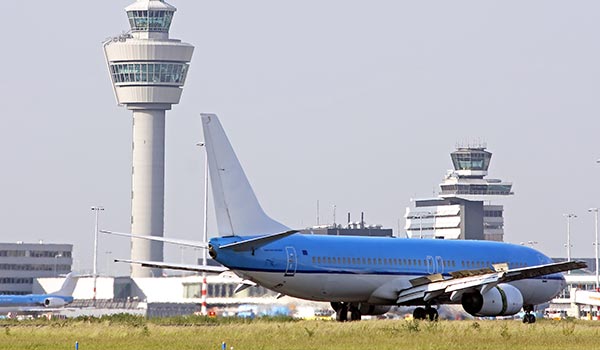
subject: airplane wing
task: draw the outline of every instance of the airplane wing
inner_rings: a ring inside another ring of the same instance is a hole
[[[103,230],[98,231],[105,234],[141,239],[155,241],[174,244],[178,245],[207,249],[209,244],[206,242],[193,241],[187,240],[168,238],[156,236],[136,235],[137,234],[115,232],[111,231]]]
[[[148,261],[140,261],[121,259],[115,259],[114,262],[123,262],[133,264],[139,264],[144,267],[163,268],[167,269],[180,270],[200,272],[215,273],[221,273],[229,270],[228,268],[219,266],[192,265],[184,264],[176,264],[160,262]]]
[[[457,271],[452,273],[450,278],[444,279],[441,274],[430,275],[411,280],[412,287],[400,291],[398,295],[397,304],[406,304],[416,300],[430,301],[434,299],[443,297],[448,299],[453,302],[459,300],[463,293],[476,289],[483,294],[497,285],[503,283],[524,279],[537,277],[587,267],[586,263],[578,261],[571,261],[569,262],[562,262],[515,269],[511,270],[505,267],[499,266],[495,266],[495,270],[489,269]]]

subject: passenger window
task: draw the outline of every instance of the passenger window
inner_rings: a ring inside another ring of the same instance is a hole
[[[372,263],[371,258],[368,258],[368,264],[371,265]]]

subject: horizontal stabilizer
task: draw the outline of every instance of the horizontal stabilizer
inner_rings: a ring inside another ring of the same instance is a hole
[[[190,247],[208,249],[208,243],[204,242],[168,238],[157,236],[138,235],[129,233],[123,233],[104,230],[100,230],[99,232],[106,234],[126,237],[154,241],[156,241]]]
[[[255,249],[272,242],[294,234],[300,231],[296,230],[287,231],[264,236],[250,239],[238,242],[228,244],[218,247],[221,249],[232,249],[235,251],[249,251]]]
[[[198,265],[176,264],[159,262],[149,261],[140,261],[121,259],[115,259],[114,262],[123,262],[133,264],[138,264],[144,267],[159,268],[176,270],[193,271],[198,272],[217,273],[221,273],[230,270],[225,267],[216,266]]]

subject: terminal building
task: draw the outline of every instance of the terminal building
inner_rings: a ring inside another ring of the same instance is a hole
[[[364,213],[361,213],[361,220],[358,222],[352,222],[351,220],[350,213],[348,213],[348,218],[346,226],[335,223],[328,225],[322,225],[310,227],[300,231],[300,233],[305,234],[331,235],[346,236],[366,236],[389,237],[393,236],[393,229],[386,229],[381,225],[367,225],[364,220]]]
[[[0,243],[0,294],[5,295],[18,295],[31,294],[34,279],[45,277],[56,277],[71,272],[72,260],[72,250],[73,246],[69,244],[48,244],[41,242],[37,243],[28,243],[19,242],[15,243]]]
[[[498,204],[492,204],[491,201],[513,195],[512,188],[512,183],[496,179],[486,179],[492,155],[483,144],[472,146],[458,146],[451,156],[454,169],[449,170],[440,186],[439,196],[435,198],[417,199],[413,200],[414,208],[408,207],[405,215],[406,223],[405,227],[407,238],[466,239],[503,241],[504,229],[503,206]]]

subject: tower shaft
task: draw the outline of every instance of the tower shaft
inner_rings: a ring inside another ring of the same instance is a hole
[[[162,236],[164,228],[164,182],[165,160],[164,152],[165,148],[165,110],[149,110],[133,110],[133,157],[132,173],[131,232],[140,235],[147,235]],[[132,260],[155,261],[163,261],[163,243],[136,239],[131,241],[131,256]],[[146,276],[150,273],[157,278],[161,275],[160,269],[149,269],[136,265],[132,265],[132,276]]]
[[[164,223],[165,121],[166,111],[171,109],[172,105],[179,103],[194,49],[192,45],[170,38],[169,31],[176,8],[162,0],[137,0],[125,9],[130,25],[130,32],[108,39],[103,45],[108,68],[117,102],[133,112],[133,153],[131,207],[131,233],[142,235],[163,236]],[[146,240],[131,239],[131,259],[137,260],[163,262],[163,244],[159,242],[150,242]],[[150,269],[132,265],[131,277],[157,277],[162,276],[161,269]]]

